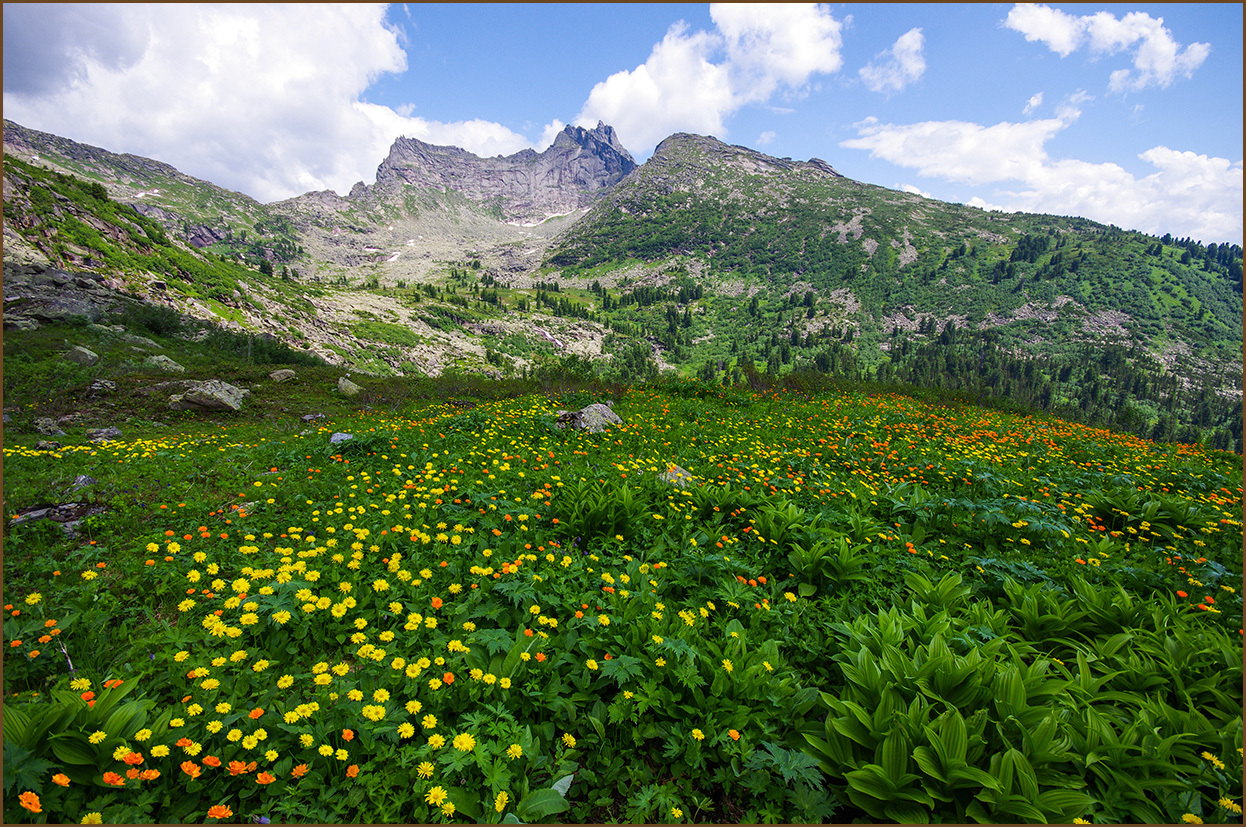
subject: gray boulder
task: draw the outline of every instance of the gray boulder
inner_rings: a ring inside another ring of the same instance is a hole
[[[331,445],[336,445],[353,439],[353,434],[340,432],[338,432],[331,435],[329,441]]]
[[[144,360],[143,364],[165,372],[174,373],[184,373],[186,369],[167,356],[160,355],[151,356]]]
[[[34,424],[34,427],[37,433],[46,436],[52,436],[65,435],[65,433],[54,419],[48,418],[37,418]]]
[[[124,332],[117,335],[123,341],[132,345],[147,349],[156,349],[160,347],[155,341],[148,338]]]
[[[249,391],[218,380],[214,379],[197,383],[183,393],[170,396],[169,407],[175,410],[240,410],[244,399],[249,395]]]
[[[85,366],[91,366],[95,364],[99,361],[99,356],[92,351],[80,346],[74,346],[65,356],[66,360]]]
[[[117,384],[109,380],[99,379],[92,382],[88,389],[88,393],[92,395],[97,395],[107,393],[114,393],[117,389]]]
[[[115,440],[121,437],[122,433],[117,427],[110,426],[102,429],[87,429],[86,434],[90,442],[99,442]]]
[[[596,403],[577,411],[559,411],[556,422],[556,427],[561,428],[569,427],[575,430],[585,430],[591,433],[598,433],[613,425],[622,424],[622,419],[604,404]]]
[[[294,380],[296,378],[296,374],[293,370],[287,369],[280,369],[269,374],[269,378],[278,383]]]
[[[356,397],[362,389],[356,384],[352,382],[346,377],[342,377],[338,380],[337,387],[339,392],[348,397]]]

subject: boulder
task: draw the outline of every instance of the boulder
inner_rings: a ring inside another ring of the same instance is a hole
[[[161,355],[151,356],[144,360],[143,364],[161,371],[172,373],[184,373],[186,369],[167,356]]]
[[[122,433],[117,427],[110,426],[102,429],[87,429],[86,434],[90,442],[99,442],[115,440],[121,437]]]
[[[331,435],[329,441],[331,445],[336,445],[353,439],[353,434],[338,432]]]
[[[199,382],[182,393],[171,396],[169,400],[169,408],[176,410],[240,410],[244,399],[250,392],[219,380],[214,379]]]
[[[556,427],[561,428],[569,427],[575,430],[585,430],[591,433],[599,433],[611,425],[622,424],[622,420],[610,408],[603,404],[595,403],[577,411],[559,411],[556,422]]]
[[[302,421],[307,422],[311,422],[318,419],[323,419],[327,417],[322,413],[315,413],[311,414],[305,415],[301,417]]]
[[[345,377],[341,377],[338,381],[337,386],[337,390],[344,395],[348,397],[353,397],[357,396],[362,388]]]
[[[688,483],[693,477],[690,472],[675,464],[671,464],[665,472],[659,475],[659,479],[670,484],[683,488],[687,487]]]
[[[10,315],[6,314],[3,321],[3,326],[6,330],[29,331],[38,329],[40,325],[36,320],[22,316]]]
[[[54,419],[48,418],[39,418],[35,420],[34,427],[37,433],[46,436],[53,436],[64,435],[65,433]]]
[[[92,351],[80,346],[74,346],[65,356],[66,360],[85,366],[91,366],[95,364],[99,361],[99,356]]]
[[[269,378],[275,382],[280,383],[292,380],[296,378],[296,374],[293,370],[287,369],[280,369],[269,374]]]
[[[152,339],[125,332],[118,334],[118,338],[125,342],[139,347],[145,349],[157,349],[161,346]]]
[[[117,384],[109,380],[99,379],[92,382],[88,389],[89,395],[97,395],[105,393],[111,393],[117,391]]]

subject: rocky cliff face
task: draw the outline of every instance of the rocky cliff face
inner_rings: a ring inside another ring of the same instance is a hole
[[[589,206],[595,199],[637,167],[633,159],[619,141],[612,127],[599,122],[594,130],[568,125],[549,148],[539,154],[529,149],[506,157],[480,158],[460,148],[429,145],[413,138],[399,138],[392,146],[389,156],[379,165],[375,187],[356,186],[349,196],[352,200],[366,197],[383,198],[408,186],[424,190],[452,190],[467,198],[496,210],[506,221],[539,222],[553,214],[562,214]]]

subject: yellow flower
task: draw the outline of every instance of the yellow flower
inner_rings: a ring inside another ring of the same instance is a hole
[[[454,748],[462,752],[469,752],[473,750],[476,745],[476,741],[473,735],[469,733],[462,733],[454,737],[452,744]]]
[[[655,660],[655,665],[659,667],[664,667],[666,664],[665,658],[660,657]]]
[[[143,742],[147,741],[152,736],[152,730],[144,728],[135,733],[134,737],[136,741]]]
[[[456,810],[456,808],[453,802],[447,801],[441,806],[441,812],[444,817],[452,816]],[[456,535],[455,539],[458,539]]]
[[[404,722],[398,726],[397,732],[401,737],[406,738],[412,737],[414,734],[414,728],[410,722]]]
[[[447,792],[440,786],[435,786],[426,793],[425,798],[426,802],[432,805],[437,806],[441,805],[447,798]]]
[[[730,673],[733,672],[733,665],[731,659],[725,659],[722,661],[722,665],[726,672]]]
[[[419,764],[417,771],[418,776],[425,779],[430,778],[434,771],[434,766],[431,762],[424,761]]]
[[[319,754],[326,757],[333,755],[334,749],[330,745],[326,744],[322,744],[318,749]]]
[[[89,743],[94,744],[98,744],[107,738],[107,733],[103,731],[95,731],[88,739]]]
[[[1203,819],[1196,815],[1190,813],[1182,814],[1182,821],[1191,824],[1200,824],[1204,823]]]
[[[92,812],[85,815],[80,822],[82,824],[102,824],[103,822],[101,812]]]
[[[167,745],[156,745],[151,750],[151,755],[154,757],[168,757],[170,750]]]
[[[427,743],[434,749],[440,749],[445,743],[444,737],[439,734],[434,733],[434,734],[428,737]]]
[[[683,811],[678,807],[672,807],[670,812],[672,817],[677,819],[683,817]]]
[[[704,733],[698,728],[694,728],[691,732],[692,737],[698,741],[704,740]]]
[[[438,724],[436,716],[429,714],[424,716],[421,722],[422,729],[435,729]]]
[[[495,811],[501,813],[505,808],[509,800],[509,795],[507,791],[502,791],[496,796],[494,804]]]
[[[512,744],[507,748],[506,753],[509,759],[514,760],[522,756],[523,752],[521,745],[517,744]]]
[[[596,671],[598,668],[598,664],[595,659],[590,659],[586,661],[587,668],[591,671]]]
[[[564,745],[569,748],[574,748],[576,745],[576,740],[574,736],[569,733],[564,733],[561,739]]]

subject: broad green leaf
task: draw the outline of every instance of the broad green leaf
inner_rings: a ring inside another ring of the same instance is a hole
[[[529,821],[538,821],[547,816],[563,812],[570,808],[570,804],[561,794],[550,788],[531,791],[516,807],[516,812],[519,817]]]

